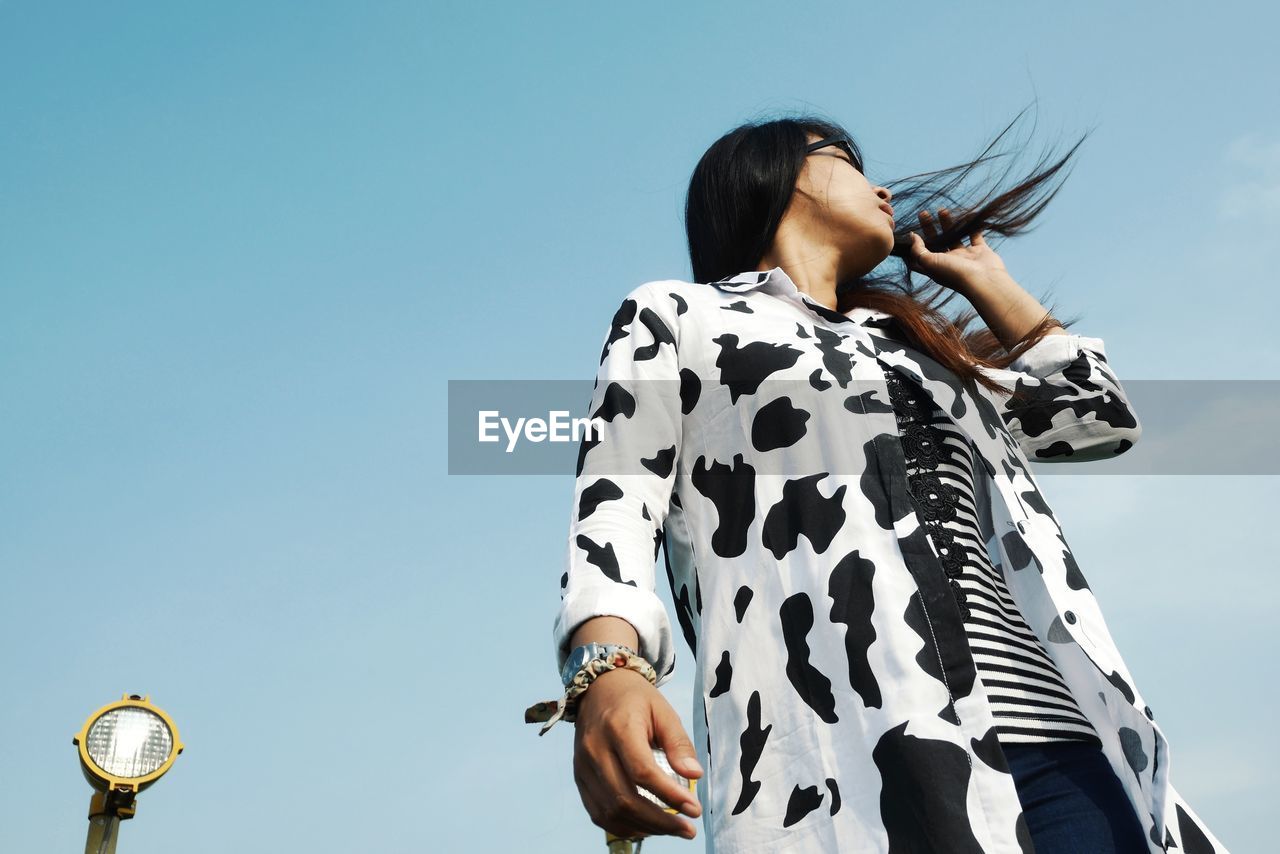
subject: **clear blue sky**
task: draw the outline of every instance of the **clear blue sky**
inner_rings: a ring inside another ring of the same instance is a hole
[[[82,846],[88,795],[69,739],[92,709],[127,692],[147,693],[174,716],[189,749],[125,827],[120,852],[603,851],[572,784],[570,726],[541,737],[520,719],[525,705],[557,693],[550,639],[573,482],[565,476],[449,477],[444,452],[447,379],[590,379],[613,307],[640,282],[689,274],[680,215],[688,175],[705,146],[743,119],[812,108],[845,122],[862,144],[873,181],[965,160],[1034,97],[1040,104],[1031,153],[1097,126],[1036,232],[1001,247],[1008,269],[1034,293],[1084,317],[1072,330],[1103,338],[1121,379],[1280,379],[1274,237],[1280,222],[1280,123],[1275,7],[1260,3],[902,4],[719,2],[641,4],[404,2],[4,3],[0,9],[0,671],[6,679],[0,762],[11,786],[0,851],[70,851]],[[1271,517],[1280,493],[1275,476],[1043,476],[1042,481],[1132,671],[1169,739],[1176,786],[1234,853],[1269,849],[1279,762],[1272,624],[1280,602]],[[682,645],[668,696],[690,722],[691,655]],[[700,841],[654,840],[645,851],[702,850]]]

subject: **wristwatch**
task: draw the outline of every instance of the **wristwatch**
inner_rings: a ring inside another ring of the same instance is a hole
[[[577,647],[570,652],[561,673],[562,682],[567,690],[576,673],[590,661],[597,658],[607,660],[618,650],[623,650],[632,655],[640,655],[637,651],[626,645],[590,642]]]

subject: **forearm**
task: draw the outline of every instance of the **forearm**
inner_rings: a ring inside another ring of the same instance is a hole
[[[611,616],[598,616],[585,621],[575,631],[571,637],[569,647],[570,651],[580,645],[591,642],[621,644],[637,650],[639,641],[637,632],[629,622],[619,617]]]
[[[1048,313],[1047,309],[1008,274],[1002,272],[968,284],[961,292],[970,302],[988,327],[1006,350],[1012,350]],[[1063,327],[1057,326],[1050,330],[1050,334],[1068,334]]]

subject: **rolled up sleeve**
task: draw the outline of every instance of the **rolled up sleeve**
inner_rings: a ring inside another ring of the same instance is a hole
[[[586,620],[599,616],[615,616],[627,620],[637,631],[640,653],[655,667],[661,685],[674,671],[672,628],[667,609],[655,591],[656,557],[675,481],[680,448],[682,414],[680,401],[676,310],[667,296],[647,283],[628,293],[615,313],[605,338],[588,413],[601,428],[595,433],[587,432],[580,443],[566,547],[565,570],[561,577],[561,601],[553,629],[557,669],[564,666],[573,632]]]
[[[1060,333],[1047,335],[1004,369],[983,369],[984,373],[1018,396],[1002,395],[998,401],[1001,417],[1029,460],[1037,462],[1091,461],[1113,457],[1131,448],[1141,436],[1141,425],[1120,382],[1110,366],[1102,338]]]

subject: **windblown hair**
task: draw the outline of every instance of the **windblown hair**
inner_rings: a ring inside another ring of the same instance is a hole
[[[837,310],[843,313],[860,306],[893,314],[910,343],[955,373],[964,383],[977,382],[995,392],[1006,391],[975,366],[1005,368],[1056,326],[1068,327],[1078,319],[1059,320],[1052,310],[1009,351],[987,327],[966,331],[978,312],[968,307],[953,318],[940,311],[958,292],[926,279],[927,284],[917,286],[907,260],[911,254],[909,232],[919,229],[918,211],[946,207],[953,219],[949,230],[934,218],[940,232],[931,238],[921,234],[930,251],[953,245],[979,228],[985,236],[1022,234],[1060,188],[1049,184],[1088,136],[1088,131],[1056,162],[1046,167],[1043,159],[1031,173],[1003,192],[998,181],[975,192],[956,192],[978,166],[1003,154],[987,155],[1025,113],[1025,107],[992,141],[976,159],[959,165],[880,183],[891,190],[895,215],[895,241],[890,256],[902,262],[886,273],[884,263],[862,277],[837,283]],[[709,147],[693,171],[685,204],[685,223],[694,282],[707,283],[758,268],[793,197],[807,154],[808,134],[847,137],[861,162],[861,150],[851,135],[837,123],[811,114],[796,117],[747,122],[727,133]]]

